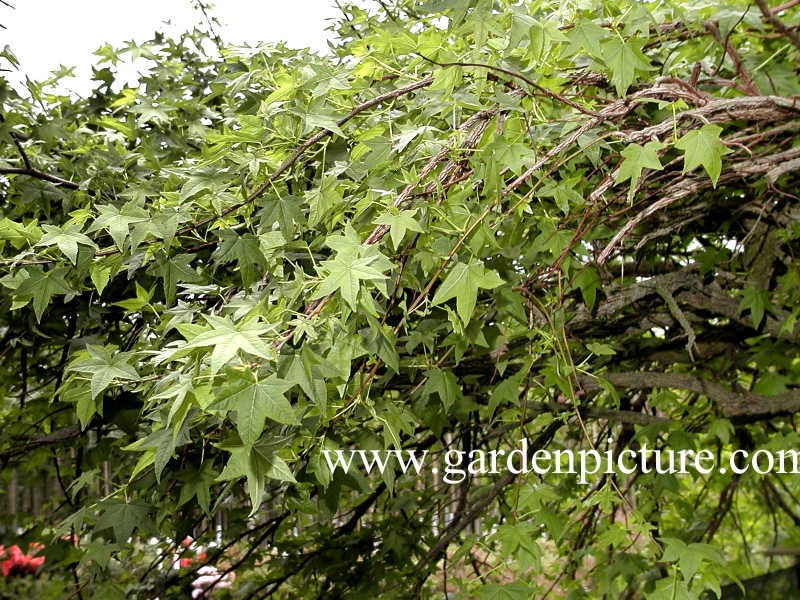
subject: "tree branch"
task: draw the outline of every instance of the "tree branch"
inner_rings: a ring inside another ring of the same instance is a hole
[[[82,432],[80,425],[76,424],[54,431],[49,434],[31,438],[25,441],[21,441],[15,448],[0,452],[0,460],[4,465],[10,459],[28,452],[43,446],[58,444],[65,441],[79,437]]]
[[[704,395],[716,404],[722,415],[728,418],[761,418],[800,412],[800,389],[794,389],[779,395],[769,396],[747,392],[739,392],[731,390],[719,384],[687,374],[645,371],[605,373],[600,376],[616,387],[631,389],[681,389]],[[578,380],[583,389],[587,391],[598,391],[602,388],[595,377],[579,373]]]
[[[39,179],[74,190],[78,190],[80,188],[79,184],[73,182],[54,175],[49,174],[29,167],[23,168],[18,168],[0,167],[0,175],[21,175],[33,177]]]
[[[765,0],[755,0],[757,5],[765,19],[768,22],[779,32],[789,39],[791,43],[800,49],[800,35],[789,28],[771,11],[767,5]]]
[[[186,234],[212,222],[219,217],[223,217],[253,202],[264,194],[272,185],[274,181],[296,163],[299,158],[313,145],[334,134],[333,130],[322,129],[301,143],[281,165],[267,177],[267,179],[248,195],[246,199],[223,210],[220,215],[213,215],[190,224],[178,230],[177,234],[182,235]],[[337,126],[341,126],[360,113],[388,100],[392,100],[432,84],[434,79],[431,75],[423,79],[377,96],[354,107],[343,117],[336,121]]]

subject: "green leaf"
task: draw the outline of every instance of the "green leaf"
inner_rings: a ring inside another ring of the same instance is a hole
[[[341,204],[343,200],[339,181],[335,177],[325,176],[319,186],[305,193],[305,198],[309,206],[308,226],[314,227],[319,224],[333,209]]]
[[[461,396],[461,391],[457,380],[454,374],[450,371],[446,371],[438,369],[431,369],[425,372],[427,379],[422,391],[423,396],[429,396],[433,394],[437,394],[445,410],[449,410]]]
[[[346,137],[345,133],[342,131],[337,122],[341,115],[330,112],[318,111],[320,112],[310,113],[305,115],[305,122],[304,133],[308,133],[317,128],[326,129],[342,137]]]
[[[722,556],[718,548],[709,544],[701,543],[691,543],[687,544],[681,540],[676,538],[662,538],[661,541],[664,545],[664,551],[662,557],[663,562],[677,562],[685,581],[690,581],[698,571],[703,561],[708,561],[713,565],[722,565]]]
[[[256,513],[263,500],[265,480],[269,478],[291,483],[295,483],[295,478],[285,461],[263,446],[256,445],[251,449],[245,448],[244,446],[229,448],[230,456],[224,470],[218,477],[218,481],[224,481],[246,477],[251,504],[250,516]]]
[[[595,342],[590,342],[586,344],[587,349],[597,356],[611,356],[616,354],[614,348],[607,344]]]
[[[321,377],[315,375],[315,365],[319,364],[320,359],[314,355],[308,346],[303,346],[301,352],[293,356],[284,375],[287,381],[292,385],[298,385],[303,391],[308,398],[312,400],[321,414],[325,416],[327,409],[327,402],[326,389],[324,381]]]
[[[171,431],[167,429],[157,429],[144,438],[136,441],[122,449],[128,451],[143,450],[150,450],[140,460],[130,477],[133,479],[139,471],[150,464],[154,464],[154,470],[157,481],[160,481],[162,472],[173,455],[176,447],[175,439]]]
[[[186,253],[181,253],[171,258],[161,257],[155,265],[151,269],[152,273],[162,278],[165,297],[168,304],[173,304],[175,300],[177,287],[177,283],[199,283],[203,281],[203,277],[190,265],[196,259],[195,255]]]
[[[657,170],[663,170],[657,151],[665,147],[663,143],[656,141],[649,141],[644,146],[634,143],[630,144],[620,153],[624,158],[617,172],[615,182],[620,183],[627,180],[630,180],[628,199],[631,200],[637,183],[641,175],[643,169],[647,168]]]
[[[479,600],[529,600],[535,596],[536,589],[522,582],[511,582],[513,583],[497,584],[492,583],[480,586],[475,597]]]
[[[200,169],[194,169],[180,190],[179,200],[182,202],[201,194],[206,193],[216,194],[223,191],[227,188],[226,179],[218,168],[209,167],[205,167]]]
[[[239,269],[242,285],[246,287],[253,283],[257,278],[258,273],[266,267],[266,259],[261,250],[259,238],[249,233],[240,236],[236,232],[228,230],[219,231],[220,239],[220,244],[215,254],[216,262],[222,264],[236,262]]]
[[[98,404],[95,397],[92,396],[89,389],[83,388],[83,393],[78,396],[76,404],[76,415],[82,430],[85,430],[92,418],[98,410]]]
[[[505,523],[499,526],[495,535],[501,543],[503,554],[508,557],[513,557],[524,564],[524,568],[541,567],[542,550],[536,540],[538,536],[538,525],[531,523],[519,522],[517,523]]]
[[[741,312],[746,310],[750,311],[752,323],[754,328],[758,328],[765,315],[765,312],[770,305],[770,296],[768,290],[751,287],[746,287],[741,291],[742,298],[737,309]]]
[[[16,290],[15,296],[21,298],[30,298],[37,321],[41,322],[44,311],[54,296],[59,295],[71,295],[75,292],[64,279],[70,271],[62,266],[48,271],[35,268],[25,269],[29,276],[20,283]]]
[[[103,291],[109,282],[111,275],[111,268],[104,263],[92,263],[90,267],[90,277],[99,295],[102,295]]]
[[[199,505],[206,515],[210,515],[210,489],[217,478],[217,474],[214,470],[213,461],[207,460],[202,463],[199,472],[192,472],[187,476],[187,480],[181,488],[181,494],[178,503],[179,507],[187,503],[192,497],[196,497]]]
[[[81,543],[80,548],[83,552],[80,563],[81,566],[95,564],[102,569],[106,570],[114,555],[124,547],[120,544],[114,544],[101,541],[96,542],[91,542]],[[107,597],[103,592],[103,597],[111,600],[116,597],[110,593]],[[124,593],[120,593],[116,598],[125,598]]]
[[[152,509],[150,505],[140,502],[122,502],[115,500],[109,500],[102,504],[103,511],[97,521],[96,530],[113,529],[115,539],[119,543],[126,543],[135,529],[151,529],[151,523],[150,514]]]
[[[767,371],[761,374],[752,389],[754,393],[769,396],[783,394],[789,391],[787,385],[792,383],[792,379],[782,374]]]
[[[594,58],[601,59],[603,55],[603,49],[601,43],[608,38],[611,32],[603,28],[588,20],[580,20],[567,35],[570,45],[566,52],[571,54],[582,50]]]
[[[456,297],[456,310],[463,323],[468,324],[476,305],[479,289],[493,289],[505,283],[495,272],[485,268],[483,262],[479,260],[473,259],[468,263],[457,263],[450,271],[435,293],[432,302],[433,307]]]
[[[236,324],[228,318],[209,315],[203,315],[210,327],[198,330],[196,326],[188,327],[184,325],[177,325],[178,330],[187,338],[187,343],[166,357],[165,361],[188,355],[192,351],[199,348],[212,347],[210,365],[211,375],[216,374],[221,368],[241,351],[271,361],[274,357],[275,352],[259,337],[275,328],[261,325],[255,320],[250,320]]]
[[[596,299],[597,291],[602,288],[602,281],[596,268],[590,265],[583,268],[573,279],[573,286],[579,288],[585,305],[590,311],[594,309]]]
[[[505,404],[513,406],[518,404],[522,382],[527,373],[525,370],[522,370],[510,377],[505,378],[496,385],[490,397],[488,407],[490,415],[493,415],[498,406]]]
[[[89,233],[103,229],[107,231],[114,241],[119,250],[123,250],[125,241],[130,234],[130,229],[131,225],[148,221],[150,217],[149,213],[145,210],[130,202],[123,206],[121,211],[116,206],[110,205],[100,205],[96,206],[100,214],[86,231]]]
[[[40,240],[42,236],[42,232],[36,222],[32,221],[25,225],[16,222],[4,217],[0,222],[0,240],[8,240],[18,250],[34,244]]]
[[[382,280],[387,278],[382,272],[370,265],[382,265],[378,256],[370,256],[358,258],[349,252],[341,252],[332,260],[322,261],[322,270],[325,275],[312,299],[324,298],[338,290],[347,304],[355,311],[357,304],[357,296],[360,289],[361,281],[369,281]]]
[[[731,437],[736,433],[733,424],[728,419],[716,418],[711,421],[708,426],[707,431],[708,434],[714,436],[719,439],[722,444],[728,444]]]
[[[409,210],[397,211],[386,213],[378,217],[375,221],[376,224],[390,227],[390,236],[394,248],[399,249],[400,244],[407,231],[418,232],[424,232],[423,227],[414,219],[414,215],[417,213],[417,209],[411,209]]]
[[[702,165],[711,179],[713,185],[715,188],[721,172],[722,164],[721,157],[731,152],[720,140],[722,128],[716,125],[705,124],[698,130],[689,131],[675,142],[675,147],[685,151],[683,173],[688,172]]]
[[[81,226],[78,224],[70,224],[62,228],[47,224],[43,224],[42,227],[45,233],[39,241],[34,245],[37,247],[44,247],[56,245],[59,249],[70,261],[74,265],[76,264],[79,244],[95,249],[97,248],[96,244],[84,234],[80,233]]]
[[[637,72],[650,70],[651,68],[648,60],[642,53],[634,40],[624,40],[614,37],[602,43],[602,50],[601,59],[609,69],[611,82],[615,87],[617,93],[621,98],[625,95],[628,89],[636,79]]]
[[[646,593],[646,600],[697,600],[697,595],[691,593],[684,579],[669,575],[671,576],[660,579],[656,581],[654,591]]]
[[[93,400],[115,381],[136,381],[140,378],[136,370],[129,362],[132,356],[129,352],[117,352],[115,347],[102,347],[89,344],[84,351],[78,354],[68,366],[67,371],[74,371],[88,375],[90,379],[91,396]]]
[[[297,421],[296,413],[284,395],[293,385],[273,374],[263,381],[255,382],[244,380],[229,382],[216,395],[218,400],[210,408],[214,410],[236,411],[235,423],[241,439],[246,448],[251,448],[262,434],[267,417],[281,424],[295,425]]]

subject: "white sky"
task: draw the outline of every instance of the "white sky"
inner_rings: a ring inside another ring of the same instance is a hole
[[[21,70],[34,80],[43,80],[60,65],[76,66],[77,79],[69,82],[68,88],[80,92],[88,91],[91,68],[96,59],[92,52],[107,42],[116,47],[131,39],[141,42],[151,38],[153,31],[180,32],[204,21],[202,14],[194,8],[192,0],[136,0],[124,2],[109,0],[6,0],[14,9],[9,8],[0,3],[0,21],[7,29],[0,29],[0,48],[8,44],[20,62]],[[307,47],[320,51],[327,50],[326,40],[331,34],[324,29],[330,24],[330,19],[339,15],[333,0],[217,0],[210,14],[216,16],[224,25],[217,29],[224,41],[236,44],[284,41],[293,48]],[[10,81],[17,80],[12,74],[5,73]],[[173,24],[168,27],[162,25],[167,19]]]

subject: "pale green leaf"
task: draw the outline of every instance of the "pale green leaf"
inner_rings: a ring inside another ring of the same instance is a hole
[[[716,125],[705,124],[698,130],[689,131],[675,143],[675,148],[685,151],[683,173],[688,172],[702,165],[709,176],[715,188],[721,172],[722,166],[721,157],[731,152],[720,140],[722,128]]]
[[[437,305],[456,297],[457,313],[465,325],[469,322],[475,307],[480,289],[493,289],[503,284],[503,280],[493,271],[486,269],[482,261],[474,259],[468,263],[458,263],[453,267],[437,290],[432,301],[432,305]]]
[[[244,380],[229,382],[217,394],[217,401],[210,407],[215,410],[236,411],[236,416],[234,420],[244,447],[252,447],[263,431],[267,418],[283,424],[296,424],[297,418],[294,410],[284,395],[293,385],[273,374],[263,381],[255,382]]]

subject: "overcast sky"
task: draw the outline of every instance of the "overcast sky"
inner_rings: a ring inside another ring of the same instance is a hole
[[[194,8],[191,0],[136,0],[125,2],[115,2],[107,0],[6,0],[14,9],[7,8],[0,2],[0,21],[7,29],[0,29],[0,47],[9,45],[21,63],[21,69],[32,78],[41,80],[60,65],[77,66],[78,79],[70,84],[71,89],[86,91],[91,66],[96,58],[91,53],[106,42],[117,46],[128,40],[145,41],[156,30],[180,32],[203,20],[202,14]],[[322,51],[327,48],[326,39],[329,33],[324,30],[330,23],[329,19],[339,14],[333,0],[217,0],[212,12],[224,25],[218,30],[224,40],[233,43],[250,43],[284,41],[294,48],[307,47]],[[168,28],[161,23],[171,21]]]

